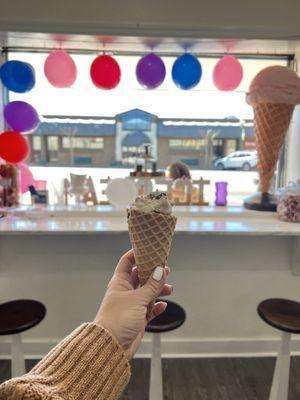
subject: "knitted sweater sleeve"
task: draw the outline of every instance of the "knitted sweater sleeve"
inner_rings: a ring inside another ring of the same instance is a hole
[[[14,378],[0,385],[0,400],[105,400],[114,400],[118,398],[130,379],[130,367],[125,355],[119,344],[104,328],[92,323],[87,323],[80,326],[60,343],[33,368],[31,372],[19,378]]]

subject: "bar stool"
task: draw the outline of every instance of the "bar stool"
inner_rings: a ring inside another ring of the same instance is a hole
[[[287,400],[288,398],[289,379],[290,359],[290,346],[291,334],[300,334],[300,303],[285,299],[267,299],[261,302],[258,306],[257,311],[262,320],[276,329],[280,330],[282,333],[280,347],[277,358],[269,400]]]
[[[163,400],[162,368],[161,357],[161,333],[162,333],[174,330],[180,327],[185,322],[186,314],[183,308],[179,305],[171,301],[158,299],[157,301],[163,301],[168,304],[165,312],[152,320],[146,327],[146,332],[149,332],[153,333],[152,340],[152,352],[150,376],[150,381],[149,400]]]
[[[11,335],[12,340],[11,345],[12,366],[11,371],[12,377],[23,375],[25,372],[25,362],[22,348],[21,333],[32,328],[41,322],[44,318],[46,314],[46,307],[41,303],[34,300],[17,300],[0,304],[0,336]]]

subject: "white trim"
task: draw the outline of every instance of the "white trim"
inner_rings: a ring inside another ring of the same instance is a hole
[[[273,337],[271,338],[213,338],[209,339],[195,338],[162,338],[161,348],[162,348],[162,358],[201,358],[236,357],[266,357],[275,356],[279,348],[280,338]],[[60,341],[57,339],[38,339],[34,340],[24,339],[23,344],[24,353],[26,359],[33,359],[40,358],[48,352]],[[150,358],[152,350],[151,340],[151,336],[145,337],[136,356],[138,358]],[[7,338],[0,341],[0,359],[11,359],[10,346],[10,340]],[[292,355],[300,355],[300,337],[294,336],[291,345]]]

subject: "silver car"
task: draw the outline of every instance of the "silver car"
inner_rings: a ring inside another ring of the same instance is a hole
[[[258,159],[257,158],[257,151],[237,151],[232,153],[227,156],[220,159],[216,160],[214,164],[216,169],[220,170],[229,169],[237,169],[247,171],[249,171],[257,166]]]

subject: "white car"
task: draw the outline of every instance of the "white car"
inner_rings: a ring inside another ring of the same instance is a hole
[[[231,153],[227,156],[222,158],[215,161],[215,168],[219,170],[230,169],[237,169],[247,171],[249,171],[257,166],[258,159],[257,158],[257,151],[238,151]]]

